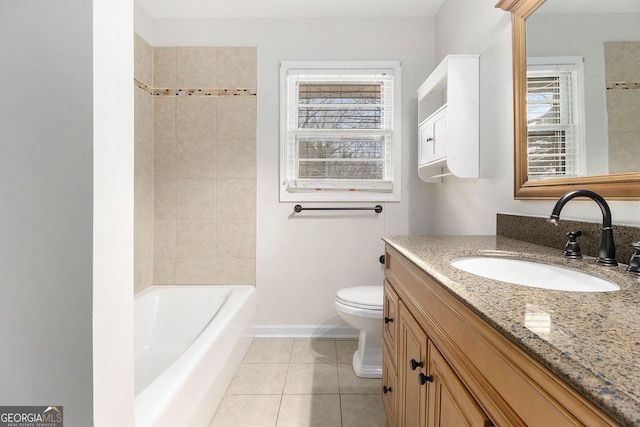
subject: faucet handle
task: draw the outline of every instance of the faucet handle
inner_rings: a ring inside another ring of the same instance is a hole
[[[582,236],[582,231],[571,231],[565,234],[568,238],[568,242],[566,244],[563,254],[565,257],[575,259],[581,259],[582,257],[581,250],[577,241],[577,237]]]
[[[629,245],[635,249],[635,253],[631,256],[628,267],[627,266],[626,271],[638,274],[640,274],[640,241],[636,241],[638,242],[633,242]]]

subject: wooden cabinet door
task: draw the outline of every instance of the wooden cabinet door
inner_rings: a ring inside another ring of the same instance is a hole
[[[427,385],[419,383],[419,373],[426,373],[428,357],[427,335],[409,312],[406,306],[401,301],[399,305],[400,332],[399,337],[398,370],[398,387],[400,391],[398,411],[399,425],[406,427],[426,427],[427,398]]]
[[[397,376],[395,368],[391,363],[388,353],[389,353],[388,349],[385,345],[383,348],[383,357],[382,378],[383,390],[382,399],[387,419],[387,425],[391,427],[396,426],[397,414],[397,397],[398,393],[397,382]]]
[[[397,343],[398,327],[399,321],[397,317],[398,311],[397,305],[399,300],[398,296],[391,286],[388,281],[385,280],[384,290],[383,309],[384,322],[383,325],[383,340],[389,353],[390,360],[395,370],[397,366]]]
[[[431,341],[429,341],[429,372],[432,376],[433,382],[429,384],[428,427],[487,427],[493,425],[466,388]]]

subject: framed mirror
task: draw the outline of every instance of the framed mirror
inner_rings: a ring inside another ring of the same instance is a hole
[[[610,199],[640,200],[640,31],[640,2],[635,0],[586,1],[577,6],[573,0],[500,0],[495,6],[512,13],[514,105],[514,199],[555,199],[573,189],[590,189]],[[573,96],[557,95],[566,87],[575,87]],[[589,46],[576,46],[581,41],[588,41]],[[622,64],[634,72],[620,71]],[[567,98],[571,100],[571,108],[566,107]],[[570,73],[563,71],[569,68],[576,69]],[[619,30],[606,34],[607,29]],[[548,90],[554,84],[557,91]],[[568,119],[566,111],[573,111]]]

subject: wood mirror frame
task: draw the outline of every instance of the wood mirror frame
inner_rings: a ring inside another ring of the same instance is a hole
[[[548,179],[533,181],[528,180],[527,165],[527,130],[526,107],[526,19],[546,0],[500,0],[495,7],[511,12],[512,24],[514,123],[514,199],[555,199],[569,191],[577,189],[590,189],[609,199],[628,200],[640,200],[640,173],[630,173],[557,179]]]

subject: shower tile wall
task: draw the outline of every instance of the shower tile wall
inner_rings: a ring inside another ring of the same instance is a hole
[[[609,156],[609,173],[616,173],[637,172],[640,155],[640,144],[638,144],[638,134],[640,134],[640,121],[638,117],[640,113],[640,42],[636,41],[604,43],[605,58],[606,94],[608,118]]]
[[[153,255],[152,284],[255,284],[256,186],[255,146],[256,140],[256,48],[178,47],[151,48],[153,69],[151,85],[141,81],[137,82],[139,87],[145,86],[153,103],[152,125],[153,135],[152,173],[153,179]],[[142,261],[146,254],[137,248]]]
[[[138,292],[151,285],[153,280],[153,99],[147,92],[136,88],[134,94],[135,115],[134,156],[134,292]],[[136,80],[148,86],[152,85],[152,70],[153,52],[151,46],[136,34],[135,39],[135,50],[134,73]]]

